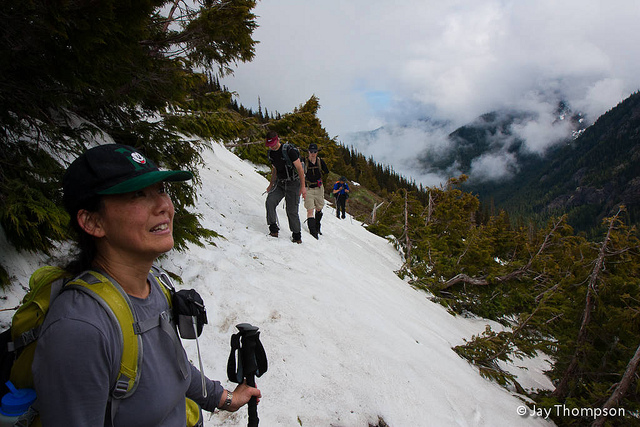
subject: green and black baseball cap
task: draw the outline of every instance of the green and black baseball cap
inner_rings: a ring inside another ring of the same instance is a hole
[[[70,164],[63,177],[63,189],[65,206],[70,207],[97,195],[121,194],[136,191],[162,181],[185,181],[194,177],[190,171],[174,170],[161,170],[150,160],[134,148],[126,145],[116,144],[106,144],[94,147],[86,151]]]

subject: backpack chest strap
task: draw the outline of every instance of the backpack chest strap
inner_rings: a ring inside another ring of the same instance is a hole
[[[166,310],[157,317],[153,317],[142,321],[134,321],[133,328],[135,335],[141,335],[157,327],[159,327],[166,333],[173,343],[175,350],[179,368],[183,378],[187,378],[188,374],[188,368],[186,359],[183,354],[183,348],[176,332],[175,328],[175,324],[173,320],[173,315],[171,310]]]
[[[140,335],[145,333],[157,327],[161,327],[162,317],[165,316],[170,324],[174,323],[173,322],[173,316],[170,310],[168,310],[161,313],[158,317],[154,318],[154,317],[141,321],[137,321],[133,323],[133,330],[136,335]]]

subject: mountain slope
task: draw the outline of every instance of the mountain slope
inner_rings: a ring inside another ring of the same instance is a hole
[[[544,155],[522,152],[517,145],[513,146],[511,155],[514,160],[504,180],[474,180],[472,175],[465,188],[479,195],[481,201],[494,203],[497,207],[506,209],[512,217],[536,218],[542,220],[554,215],[568,214],[568,223],[580,231],[592,231],[599,227],[603,218],[612,214],[619,204],[627,205],[631,222],[638,224],[640,216],[640,93],[635,93],[603,115],[592,125],[584,130],[577,127],[576,138],[560,144],[550,144]],[[495,126],[504,122],[489,120],[492,116],[486,114],[480,122],[493,124],[489,131],[478,124],[461,128],[449,136],[459,149],[455,150],[457,164],[464,166],[462,170],[466,172],[473,169],[469,158],[474,159],[491,152],[491,141],[496,139],[494,133],[503,136],[508,133]],[[574,117],[572,121],[575,125],[579,124]]]
[[[263,193],[268,183],[251,164],[242,161],[226,149],[214,144],[213,149],[204,153],[206,164],[202,171],[202,189],[198,203],[204,226],[212,228],[226,237],[205,248],[192,247],[185,253],[171,253],[161,262],[165,268],[181,275],[184,288],[195,288],[202,294],[210,318],[200,341],[207,375],[233,387],[225,379],[230,337],[237,323],[247,322],[260,327],[262,340],[269,359],[269,371],[257,380],[264,396],[258,410],[262,426],[365,426],[381,417],[392,427],[415,426],[475,426],[552,425],[539,418],[518,416],[517,409],[523,403],[510,392],[479,376],[477,371],[450,349],[483,330],[486,321],[452,316],[442,307],[429,301],[425,293],[413,289],[393,273],[403,262],[396,250],[385,240],[368,232],[357,221],[336,219],[330,207],[326,207],[323,222],[323,236],[317,241],[304,231],[302,246],[289,242],[284,209],[278,208],[282,231],[279,240],[267,236]],[[35,266],[52,261],[40,255],[26,256],[18,254],[1,241],[3,262],[14,267],[10,274],[23,284]],[[205,418],[207,426],[246,425],[246,409],[234,414],[224,412]],[[524,387],[550,387],[539,371],[543,363],[535,363],[518,378]],[[7,294],[3,307],[13,307],[25,291],[17,285]],[[195,342],[185,343],[190,357],[196,362]],[[10,313],[1,312],[0,323],[6,325]]]
[[[622,204],[626,205],[631,215],[631,221],[637,224],[640,218],[640,93],[635,93],[602,116],[577,139],[560,147],[548,157],[549,161],[529,180],[523,183],[522,194],[513,194],[513,198],[505,204],[521,209],[526,204],[525,199],[538,201],[532,207],[533,212],[543,215],[569,213],[569,223],[578,229],[587,231],[600,225],[602,218],[611,215],[618,205]]]

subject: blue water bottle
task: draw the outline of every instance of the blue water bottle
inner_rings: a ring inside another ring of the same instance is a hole
[[[27,411],[36,398],[36,394],[35,390],[28,388],[20,389],[16,389],[14,385],[9,381],[5,385],[9,388],[10,392],[4,395],[1,400],[0,411],[0,427],[10,427],[14,426],[19,417]]]

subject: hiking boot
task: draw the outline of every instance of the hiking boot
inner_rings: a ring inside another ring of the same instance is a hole
[[[310,234],[315,238],[318,239],[318,233],[316,225],[316,219],[313,217],[311,217],[307,219],[307,222]]]
[[[269,236],[278,238],[278,233],[279,229],[277,225],[276,224],[273,224],[269,225],[269,227],[270,233],[269,231]]]
[[[321,219],[323,215],[324,214],[320,211],[316,211],[315,215],[316,229],[318,234],[321,235],[322,235],[321,230]]]
[[[301,244],[302,242],[301,237],[301,233],[293,233],[292,236],[292,242],[294,243]]]

